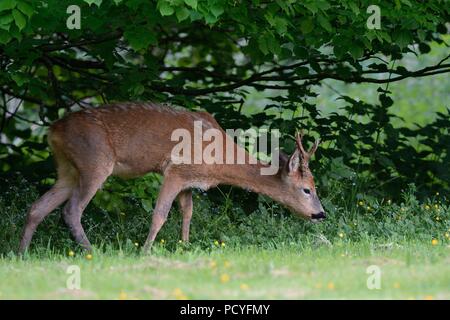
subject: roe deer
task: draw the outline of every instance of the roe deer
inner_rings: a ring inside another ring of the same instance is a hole
[[[182,228],[182,241],[188,241],[190,223],[193,209],[191,188],[197,187],[205,189],[221,184],[238,186],[270,197],[301,216],[316,221],[324,219],[325,215],[316,191],[312,175],[308,167],[308,162],[318,145],[318,140],[308,152],[304,150],[299,134],[295,152],[289,157],[281,156],[280,168],[275,175],[260,175],[260,169],[269,165],[255,160],[256,164],[175,164],[171,159],[171,152],[176,143],[170,137],[174,130],[183,128],[192,133],[195,121],[202,121],[203,126],[219,130],[225,140],[230,138],[208,112],[194,112],[166,107],[150,103],[119,103],[75,112],[56,122],[50,127],[48,138],[57,166],[58,177],[54,186],[33,204],[29,212],[20,245],[20,252],[25,252],[39,223],[53,210],[67,200],[62,215],[76,241],[89,251],[91,246],[81,224],[82,213],[96,192],[110,175],[128,178],[141,176],[149,172],[159,172],[164,178],[152,218],[151,228],[143,249],[149,248],[166,219],[173,202],[177,197],[183,217]],[[231,144],[235,150],[242,148],[232,141]],[[251,156],[245,152],[246,158]]]

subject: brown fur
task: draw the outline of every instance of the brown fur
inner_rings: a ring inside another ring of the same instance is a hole
[[[211,115],[205,112],[191,112],[149,103],[122,103],[73,113],[53,124],[50,129],[48,139],[57,164],[58,180],[52,188],[33,204],[29,212],[20,247],[21,252],[27,249],[38,224],[55,208],[67,201],[63,212],[64,218],[76,241],[87,249],[91,247],[81,224],[81,214],[96,192],[110,175],[131,178],[141,176],[149,172],[157,172],[165,176],[153,214],[151,227],[146,243],[146,248],[152,243],[166,219],[173,202],[177,197],[183,214],[182,239],[188,242],[189,234],[189,226],[192,214],[192,195],[191,188],[197,187],[205,189],[221,184],[234,185],[267,195],[299,214],[308,218],[323,210],[316,194],[313,177],[308,168],[308,161],[317,145],[310,152],[306,152],[301,145],[301,137],[297,140],[298,146],[293,155],[282,162],[282,167],[277,175],[265,176],[260,174],[260,169],[268,165],[260,162],[256,164],[184,164],[176,165],[171,162],[171,150],[178,142],[171,141],[171,134],[175,129],[184,128],[192,133],[194,121],[202,119],[204,128],[216,128],[222,131],[224,139],[230,139]],[[301,192],[305,189],[310,189],[310,196]],[[240,147],[234,144],[235,154]],[[246,154],[247,160],[252,156]]]

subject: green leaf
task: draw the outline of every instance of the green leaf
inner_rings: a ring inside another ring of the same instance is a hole
[[[153,208],[153,203],[151,199],[141,199],[141,203],[143,207],[146,212],[151,212]]]
[[[277,16],[274,20],[275,24],[275,28],[276,28],[278,34],[283,35],[287,32],[288,21],[285,19],[278,17]]]
[[[14,18],[15,23],[19,29],[19,31],[23,29],[26,25],[26,19],[25,15],[20,12],[19,10],[15,9],[13,9],[12,14]]]
[[[362,57],[364,53],[364,48],[356,43],[354,43],[349,47],[349,51],[352,56],[354,59],[358,59]]]
[[[162,1],[160,0],[158,3],[158,7],[161,15],[164,16],[169,16],[173,14],[175,12],[173,7],[167,2],[163,0]]]
[[[24,2],[20,2],[17,4],[17,8],[23,13],[30,18],[34,13],[34,11],[33,7],[28,4],[29,3]]]
[[[326,31],[331,32],[332,32],[332,27],[329,21],[324,15],[320,14],[318,16],[318,21],[319,23]]]
[[[24,84],[30,81],[29,80],[29,79],[24,75],[20,73],[15,73],[11,75],[11,79],[20,87]]]
[[[211,25],[217,22],[218,20],[218,18],[212,14],[211,13],[207,13],[204,18],[207,24]]]
[[[221,1],[214,0],[210,5],[209,8],[210,12],[216,17],[218,17],[223,14],[224,10],[223,3],[219,2]]]
[[[412,36],[410,31],[408,30],[400,30],[394,32],[393,37],[394,42],[401,48],[404,48],[409,45],[412,41]]]
[[[309,68],[307,67],[299,67],[295,69],[296,74],[300,76],[305,76],[309,74]]]
[[[393,101],[390,97],[385,94],[381,94],[379,97],[380,102],[383,107],[387,108],[393,105]]]
[[[133,89],[132,91],[134,96],[141,96],[145,91],[145,87],[141,84],[137,84]]]
[[[178,21],[179,22],[180,22],[187,19],[189,16],[191,12],[186,8],[184,7],[178,7],[175,13],[177,17]]]
[[[6,44],[11,40],[11,36],[10,36],[9,32],[5,31],[0,29],[0,44]]]
[[[317,3],[315,0],[314,2],[304,3],[303,4],[307,9],[313,13],[313,15],[317,13],[319,8],[317,7]]]
[[[423,42],[419,43],[419,49],[422,54],[425,54],[430,52],[431,51],[431,47],[427,44]]]
[[[127,40],[132,48],[137,51],[141,49],[147,48],[149,45],[158,43],[156,38],[155,35],[148,30],[144,28],[133,28],[125,31],[124,36],[126,40]]]
[[[14,19],[12,15],[13,14],[8,14],[0,16],[0,28],[4,29],[5,30],[9,30],[10,26],[11,23]]]
[[[197,0],[184,0],[184,3],[192,8],[197,9]]]
[[[396,71],[400,74],[408,74],[408,70],[404,67],[402,66],[400,66],[396,68]]]
[[[265,55],[269,53],[267,42],[265,38],[266,37],[259,37],[258,40],[258,46],[261,52]]]
[[[92,3],[93,4],[97,5],[98,8],[101,5],[102,1],[103,0],[84,0],[84,2],[88,4],[90,7]]]
[[[280,45],[278,41],[274,36],[273,34],[269,33],[265,35],[267,46],[269,51],[273,53],[278,55],[281,51]]]
[[[337,45],[336,44],[333,48],[333,52],[335,56],[339,59],[340,59],[345,55],[347,51],[344,47]]]
[[[381,165],[385,167],[395,167],[395,165],[392,160],[391,160],[385,156],[381,155],[378,155],[376,158]]]
[[[350,7],[354,14],[358,15],[360,12],[360,8],[359,10],[358,4],[352,1],[349,2],[349,7]]]
[[[308,51],[305,47],[301,46],[295,46],[294,48],[294,52],[297,57],[301,59],[307,59],[309,56]]]
[[[1,0],[0,3],[0,12],[2,11],[9,10],[15,8],[16,4],[16,0]]]
[[[313,30],[314,26],[313,22],[311,18],[307,18],[301,21],[300,28],[303,33],[303,34],[307,34],[311,32]]]

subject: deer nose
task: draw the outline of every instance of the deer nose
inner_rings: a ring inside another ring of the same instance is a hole
[[[319,220],[324,220],[326,217],[325,213],[323,211],[321,212],[320,212],[316,214],[312,214],[311,216],[312,220],[321,221]]]

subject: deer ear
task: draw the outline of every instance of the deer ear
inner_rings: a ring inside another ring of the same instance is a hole
[[[279,166],[280,168],[284,168],[287,164],[289,160],[289,156],[285,153],[283,151],[279,150],[278,154],[279,160]]]
[[[300,152],[297,148],[292,155],[290,157],[287,164],[287,170],[289,174],[293,174],[293,173],[297,172],[300,166],[300,160],[301,162],[300,156]]]

